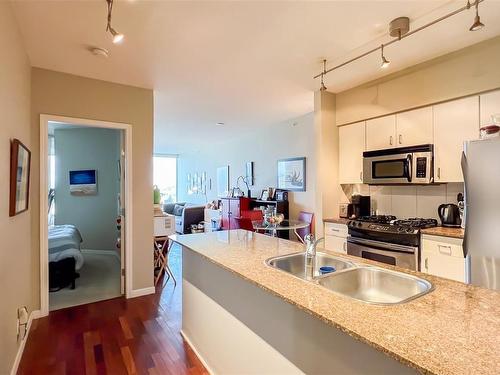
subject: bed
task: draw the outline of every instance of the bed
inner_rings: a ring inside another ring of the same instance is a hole
[[[49,226],[48,236],[49,262],[53,262],[72,257],[75,258],[75,271],[78,271],[84,265],[84,259],[80,247],[82,240],[79,230],[73,225],[55,225],[50,227]]]

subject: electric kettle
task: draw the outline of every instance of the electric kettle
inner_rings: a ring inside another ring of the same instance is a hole
[[[458,206],[454,204],[441,204],[438,208],[438,212],[441,222],[442,227],[460,227],[461,225],[460,211]]]

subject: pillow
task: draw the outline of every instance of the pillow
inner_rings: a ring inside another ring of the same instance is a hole
[[[173,211],[173,215],[177,216],[181,216],[183,212],[184,208],[184,206],[176,204],[175,205]]]

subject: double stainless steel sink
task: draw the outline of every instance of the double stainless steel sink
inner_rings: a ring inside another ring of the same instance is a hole
[[[366,303],[386,305],[401,304],[424,295],[432,290],[432,284],[426,280],[411,275],[374,266],[360,265],[335,256],[320,252],[312,257],[306,257],[304,253],[297,253],[271,258],[265,261],[267,265],[293,275],[302,279],[314,282],[332,291]],[[318,269],[325,266],[331,266],[336,271],[321,275]]]

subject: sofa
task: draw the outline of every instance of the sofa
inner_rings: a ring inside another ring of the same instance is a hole
[[[192,232],[190,226],[194,224],[198,224],[204,220],[204,213],[205,205],[197,205],[189,203],[182,202],[180,203],[167,203],[163,205],[163,211],[168,215],[173,215],[175,218],[175,229],[177,233],[182,234],[187,234]]]

